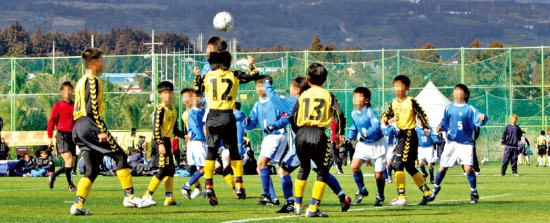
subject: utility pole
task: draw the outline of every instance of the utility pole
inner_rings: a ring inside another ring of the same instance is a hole
[[[53,41],[52,46],[52,74],[55,74],[55,41]]]
[[[158,100],[156,96],[155,98],[156,86],[157,73],[156,66],[155,49],[155,45],[163,45],[163,43],[159,42],[155,42],[155,39],[154,30],[152,30],[152,34],[151,38],[152,38],[150,43],[144,43],[144,45],[149,46],[151,46],[151,57],[152,69],[151,73],[152,77],[151,76],[152,81],[151,86],[152,84],[152,94],[151,94],[153,99],[150,101],[154,101],[155,108],[158,102]]]
[[[92,36],[91,34],[91,46],[93,49],[94,45],[95,39],[93,34]]]

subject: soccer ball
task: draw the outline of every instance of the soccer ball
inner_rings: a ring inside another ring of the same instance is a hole
[[[233,28],[234,22],[233,18],[230,13],[223,11],[216,14],[213,20],[213,24],[214,28],[221,32],[227,32],[231,30]]]

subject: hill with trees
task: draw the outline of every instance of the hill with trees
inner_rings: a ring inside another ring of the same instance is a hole
[[[550,44],[550,3],[538,3],[534,1],[480,1],[434,0],[409,1],[395,0],[310,0],[302,1],[282,0],[278,1],[260,0],[225,1],[217,0],[186,1],[174,0],[118,0],[75,0],[71,1],[55,0],[21,0],[17,1],[4,1],[0,13],[0,27],[10,28],[0,33],[0,55],[40,55],[48,52],[48,46],[54,40],[65,55],[78,55],[78,48],[85,42],[89,44],[90,34],[96,34],[98,45],[110,49],[109,53],[118,54],[144,53],[142,43],[147,41],[152,29],[159,33],[161,40],[177,50],[184,50],[201,32],[206,37],[213,35],[222,35],[228,39],[236,38],[242,48],[253,49],[263,49],[281,47],[291,49],[304,49],[308,47],[312,36],[316,35],[339,49],[348,48],[373,49],[388,48],[415,48],[430,42],[438,47],[457,47],[466,46],[476,38],[484,42],[500,41],[508,45],[532,46]],[[212,26],[212,18],[218,11],[229,11],[235,19],[235,28],[227,33],[218,33]]]

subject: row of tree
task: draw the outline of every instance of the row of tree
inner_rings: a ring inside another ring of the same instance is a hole
[[[80,55],[84,49],[91,46],[92,34],[94,37],[94,45],[103,50],[105,54],[121,55],[144,54],[148,52],[149,48],[143,44],[151,42],[151,35],[141,27],[134,29],[127,26],[121,29],[113,29],[108,33],[100,33],[94,30],[83,29],[75,33],[66,34],[59,32],[51,32],[43,33],[40,27],[31,34],[19,23],[17,22],[11,24],[7,27],[0,30],[0,56],[42,56],[51,55],[55,44],[56,55],[70,55],[68,56]],[[160,33],[155,35],[155,42],[162,42],[164,48],[171,49],[170,52],[174,49],[194,49],[187,35],[180,33]]]

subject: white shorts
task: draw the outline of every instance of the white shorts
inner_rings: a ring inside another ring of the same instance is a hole
[[[187,152],[186,154],[188,165],[193,166],[202,167],[204,166],[207,154],[207,148],[208,150],[206,143],[201,141],[189,141],[187,144]]]
[[[289,172],[300,166],[300,162],[298,157],[296,153],[295,145],[291,145],[287,151],[282,161],[283,161],[281,165],[282,166],[287,169],[290,170]]]
[[[387,149],[386,156],[386,160],[393,159],[394,155],[395,147],[394,145],[389,146],[391,145],[386,145]]]
[[[445,147],[441,155],[440,166],[445,168],[449,168],[453,167],[458,158],[461,165],[473,165],[473,145],[468,145],[449,140],[445,145]]]
[[[260,157],[262,156],[268,158],[272,161],[277,162],[278,164],[281,159],[287,145],[287,141],[286,136],[285,134],[282,134],[278,135],[270,135],[264,136],[264,138],[261,145]]]
[[[359,159],[365,162],[369,160],[374,169],[375,172],[381,172],[385,170],[386,160],[387,144],[386,140],[383,138],[378,141],[366,144],[362,142],[358,142],[356,145],[356,149],[354,154],[353,159]]]
[[[418,160],[424,160],[428,163],[435,163],[434,151],[433,147],[418,147]]]

